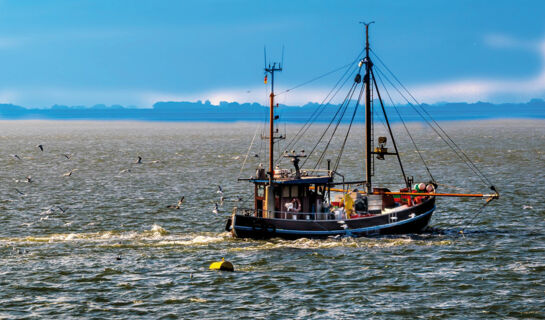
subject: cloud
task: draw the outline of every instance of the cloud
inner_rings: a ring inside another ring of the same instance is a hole
[[[268,92],[269,85],[263,85],[251,88],[229,88],[196,92],[174,92],[140,89],[63,88],[53,87],[3,88],[0,91],[0,103],[13,103],[28,107],[48,107],[55,104],[72,105],[118,104],[127,106],[152,107],[154,103],[161,101],[187,101],[208,100],[213,104],[218,104],[222,101],[243,103],[247,102],[252,103],[256,102],[265,105],[269,105]],[[491,46],[501,48],[525,48],[538,53],[544,63],[536,76],[524,79],[513,80],[509,79],[503,80],[481,78],[437,83],[427,83],[409,86],[409,91],[421,102],[432,103],[446,101],[456,101],[473,102],[480,101],[503,102],[511,101],[518,102],[545,96],[545,39],[535,42],[517,40],[503,35],[489,35],[484,38],[484,42]],[[307,87],[280,94],[286,89],[279,85],[276,91],[279,95],[275,98],[277,103],[291,105],[301,105],[311,102],[321,103],[331,88]],[[0,38],[0,47],[18,45],[17,40],[9,38]],[[340,94],[332,101],[337,104],[344,96]],[[106,36],[100,34],[87,34],[88,37],[97,36]]]
[[[531,41],[515,39],[504,35],[492,34],[484,37],[484,42],[490,46],[500,48],[512,48],[529,50],[537,53],[543,62],[541,68],[535,76],[524,79],[506,79],[502,80],[482,78],[467,79],[437,83],[427,83],[409,86],[409,91],[421,102],[431,103],[449,101],[458,101],[471,102],[482,101],[513,102],[527,101],[533,98],[545,96],[545,38],[540,41]],[[247,94],[241,90],[227,90],[202,93],[199,99],[208,99],[214,103],[221,101],[258,102],[268,105],[267,95],[262,90],[252,90],[252,94]],[[313,89],[299,89],[289,93],[285,96],[281,95],[277,97],[278,102],[293,105],[300,105],[310,102],[321,102],[330,89],[325,88],[315,88]],[[396,102],[405,103],[400,100]]]
[[[533,42],[523,41],[500,35],[490,35],[485,38],[485,43],[491,46],[503,48],[524,48],[537,52],[540,56],[543,63],[541,69],[536,76],[525,79],[513,80],[477,79],[471,79],[433,84],[427,84],[412,86],[409,90],[421,101],[431,103],[441,101],[459,101],[474,102],[480,100],[499,100],[504,101],[511,100],[515,101],[528,100],[545,94],[545,38],[538,42]]]

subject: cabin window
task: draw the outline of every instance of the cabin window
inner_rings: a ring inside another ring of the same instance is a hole
[[[296,186],[291,186],[291,197],[299,197],[299,186],[295,185]]]
[[[288,186],[283,186],[282,189],[282,197],[286,198],[290,197],[290,187]]]
[[[258,185],[257,188],[257,196],[260,197],[264,197],[264,186],[262,185]]]

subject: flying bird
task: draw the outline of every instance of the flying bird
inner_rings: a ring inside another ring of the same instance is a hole
[[[63,155],[66,159],[70,160],[72,155],[70,154],[62,154],[62,157]]]
[[[67,213],[65,212],[69,210],[67,209],[63,209],[62,207],[58,206],[56,207],[63,213]]]
[[[14,159],[22,160],[17,154],[13,154],[12,157],[16,158]]]
[[[223,194],[223,190],[221,186],[219,184],[218,187],[217,193],[219,194]]]
[[[216,202],[214,208],[212,212],[217,215],[218,213],[218,205]]]
[[[26,182],[28,183],[32,183],[33,181],[31,176],[30,175],[26,177]]]
[[[184,201],[185,197],[186,196],[182,196],[180,200],[178,201],[177,205],[170,205],[166,207],[168,208],[176,209],[180,209],[180,208]]]
[[[225,198],[223,195],[220,197],[220,205],[223,206]]]
[[[43,145],[41,144],[37,145],[36,147],[40,149],[42,153],[44,150]]]
[[[67,177],[71,176],[73,172],[77,171],[79,169],[73,169],[68,172],[63,174],[63,176]]]
[[[140,156],[138,156],[138,160],[134,163],[137,164],[142,164],[142,157]]]
[[[24,193],[18,189],[16,188],[14,188],[16,191],[17,192],[21,195],[25,195],[25,193]]]

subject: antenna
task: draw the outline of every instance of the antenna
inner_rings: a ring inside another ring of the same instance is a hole
[[[265,70],[267,68],[266,59],[266,46],[264,46],[264,66]]]
[[[365,26],[369,26],[371,24],[375,23],[375,21],[372,21],[368,23],[360,21],[359,23],[365,25]]]
[[[282,68],[284,64],[284,45],[282,45],[282,57],[281,62],[279,67]]]

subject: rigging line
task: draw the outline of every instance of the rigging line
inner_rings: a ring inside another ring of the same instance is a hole
[[[384,114],[384,118],[386,122],[388,127],[388,131],[391,137],[400,167],[405,183],[405,185],[409,188],[410,188],[410,184],[409,186],[407,182],[408,181],[404,170],[395,139],[392,132],[387,116],[385,109],[376,81],[373,70],[371,68],[370,70],[371,76],[373,80],[374,86],[375,84],[375,89],[377,93],[381,107]]]
[[[329,92],[318,107],[314,111],[303,126],[299,130],[293,137],[287,145],[284,151],[286,151],[295,146],[299,142],[302,137],[308,130],[313,123],[321,114],[334,98],[340,91],[351,77],[350,76],[357,70],[355,69],[349,74],[348,72],[352,69],[348,68],[335,85]],[[340,87],[337,88],[338,84],[346,77],[346,78]],[[334,91],[336,92],[330,97],[329,97],[333,92]],[[281,158],[279,156],[278,162]],[[326,104],[326,100],[328,100]],[[338,89],[335,91],[336,88]]]
[[[471,166],[465,158],[457,152],[456,148],[451,145],[436,128],[436,127],[431,124],[422,114],[403,94],[392,82],[383,72],[382,74],[383,76],[390,84],[405,100],[413,109],[428,125],[451,149],[466,165],[486,186],[487,184],[487,179],[481,174],[476,170],[475,165]],[[380,69],[376,66],[375,66],[378,71]]]
[[[377,68],[378,73],[377,75],[379,80],[385,91],[391,103],[399,117],[404,127],[406,132],[410,139],[415,149],[423,163],[432,181],[436,181],[435,180],[426,162],[423,157],[423,156],[413,138],[409,130],[408,129],[406,124],[400,113],[391,96],[380,75],[382,72],[378,69]]]
[[[305,159],[301,165],[301,167],[303,167],[313,153],[321,142],[321,141],[335,120],[337,116],[346,102],[350,95],[350,94],[354,89],[357,83],[354,82],[343,102],[338,108],[334,116],[320,137],[318,141],[309,154]]]
[[[329,104],[342,88],[351,77],[347,77],[341,86],[337,90],[329,100],[325,106],[324,104],[328,99],[328,97],[332,94],[335,89],[341,82],[351,69],[349,66],[333,87],[324,98],[319,106],[315,109],[313,113],[299,130],[295,136],[290,141],[287,145],[285,151],[297,144],[301,137],[299,135],[304,128],[303,135],[312,124],[324,110],[327,105]],[[363,51],[358,54],[357,58],[351,63],[355,63],[358,59],[359,61],[361,54],[362,56]],[[351,74],[353,74],[356,69],[354,69]],[[305,128],[308,124],[308,126],[305,130]],[[282,158],[280,156],[279,160]]]
[[[315,170],[320,164],[323,160],[331,142],[332,141],[337,130],[350,104],[353,95],[358,84],[354,82],[354,84],[349,91],[342,104],[340,105],[339,110],[341,112],[336,124],[326,145],[319,157],[314,167]],[[335,116],[330,124],[331,125],[337,118]],[[329,126],[325,131],[323,136],[328,132]],[[320,141],[321,143],[321,138]]]
[[[354,111],[344,140],[334,165],[334,171],[337,171],[346,143],[351,130],[352,125],[356,115],[364,90],[364,86],[362,85],[361,87],[359,96],[357,101],[355,105]]]
[[[491,201],[486,201],[475,213],[471,219],[469,223],[465,224],[467,225],[471,225],[478,215],[484,211],[484,210],[490,202]],[[456,228],[460,227],[463,223],[463,221],[461,221],[454,226],[454,228]],[[463,230],[466,228],[462,228],[461,232],[463,235]],[[460,217],[459,220],[461,220],[465,217]]]
[[[346,105],[343,110],[341,115],[332,133],[330,138],[316,164],[313,169],[315,169],[320,165],[323,160],[331,142],[332,141],[337,130],[345,114],[352,99],[353,94],[354,94],[357,84],[355,81],[355,86],[353,86],[353,90],[352,90],[348,99],[347,100]]]
[[[466,159],[479,173],[489,186],[493,186],[491,182],[479,169],[467,155],[453,140],[436,121],[421,104],[410,92],[401,82],[378,56],[374,51],[373,53],[381,63],[386,69],[394,78],[415,102],[427,115],[431,120],[439,129],[463,155]]]
[[[247,160],[252,147],[255,139],[260,128],[259,124],[258,126],[257,124],[255,132],[249,147],[248,150],[248,151],[244,160],[241,168],[237,179],[240,178],[241,175]]]
[[[348,95],[347,95],[344,100],[338,107],[333,117],[324,131],[320,137],[318,141],[309,154],[303,162],[301,166],[302,167],[306,162],[312,154],[327,132],[341,110],[348,97]],[[349,90],[350,93],[353,89],[354,87],[354,83]]]
[[[358,55],[356,59],[350,62],[331,71],[325,73],[302,83],[291,88],[276,94],[277,96],[291,91],[298,88],[327,76],[338,71],[347,67],[348,66],[352,65],[359,60],[365,49],[363,49]]]

